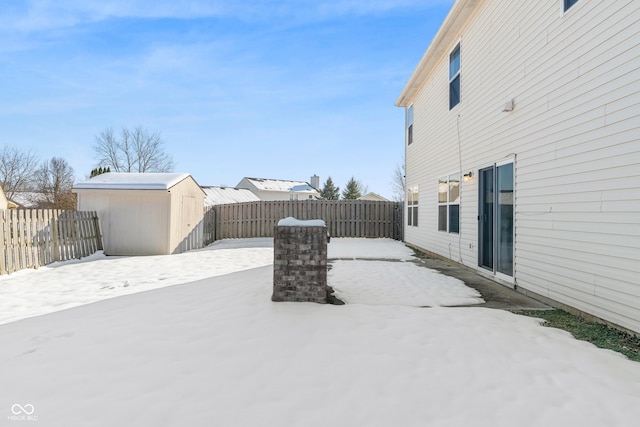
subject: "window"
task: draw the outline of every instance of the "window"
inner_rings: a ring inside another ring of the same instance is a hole
[[[456,173],[438,179],[438,231],[458,234],[460,226],[460,173]]]
[[[565,12],[575,4],[579,0],[564,0],[564,10]]]
[[[418,226],[418,211],[419,191],[418,186],[413,186],[415,187],[410,187],[407,193],[407,225],[412,226]]]
[[[460,101],[460,44],[458,44],[450,54],[449,87],[450,103],[449,108],[451,109],[457,105]]]
[[[413,106],[409,106],[406,111],[406,115],[407,137],[407,143],[408,145],[412,143],[413,141]]]

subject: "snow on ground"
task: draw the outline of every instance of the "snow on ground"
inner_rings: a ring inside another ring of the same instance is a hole
[[[257,238],[253,239],[230,239],[219,241],[201,250],[169,256],[125,257],[106,257],[101,253],[76,261],[57,263],[34,270],[23,270],[10,275],[0,276],[0,324],[49,313],[110,298],[193,281],[273,264],[273,238]],[[376,269],[362,272],[354,266],[345,270],[342,266],[332,275],[336,290],[352,303],[374,303],[382,297],[391,298],[400,305],[402,301],[420,305],[455,305],[464,303],[450,290],[446,293],[454,298],[443,301],[429,295],[436,295],[433,286],[422,285],[422,293],[416,287],[414,275],[416,266],[409,264],[396,267],[397,287],[389,287],[388,281],[384,282],[367,280],[368,284],[362,281],[362,274],[372,274]],[[412,260],[412,251],[400,242],[389,239],[333,239],[328,247],[328,257]],[[461,285],[471,296],[467,303],[473,304],[474,290]],[[441,276],[440,281],[460,282],[455,279]],[[431,270],[421,269],[421,276],[428,275]],[[377,270],[385,270],[387,264],[379,264]],[[381,283],[384,289],[377,288],[375,283]],[[354,299],[354,293],[363,297]]]
[[[231,273],[261,266],[271,265],[273,261],[273,239],[226,240],[218,242],[204,249],[181,254],[166,256],[126,257],[106,257],[101,252],[78,261],[56,263],[34,270],[23,270],[10,275],[0,276],[0,324],[90,303],[105,299]]]
[[[413,251],[401,242],[390,239],[373,239],[351,238],[332,238],[328,246],[328,258],[354,259],[358,258],[373,259],[390,259],[407,260],[414,259]]]
[[[576,340],[565,332],[540,326],[537,320],[494,309],[478,308],[420,308],[398,305],[347,304],[343,306],[271,302],[272,268],[267,265],[188,283],[151,290],[0,325],[0,425],[75,426],[351,426],[493,426],[636,426],[640,415],[640,365],[616,354]],[[235,250],[226,262],[243,259],[243,245],[255,246],[246,250],[256,251],[255,242],[229,241],[205,252]],[[84,265],[91,264],[106,274],[102,260],[67,265],[66,277],[75,277],[74,269],[89,274]],[[131,277],[155,276],[142,257],[131,265]],[[338,261],[337,266],[353,277],[363,273],[362,261]],[[174,265],[176,277],[191,269],[190,257],[182,257],[182,264]],[[371,276],[370,282],[380,289],[389,278]],[[27,274],[46,282],[48,278],[38,270]],[[409,262],[391,262],[387,265],[405,265],[420,268]],[[387,250],[398,255],[391,242]],[[1,281],[0,290],[13,280]],[[405,279],[403,270],[396,282]],[[152,265],[161,270],[162,261]],[[55,274],[56,269],[41,269]]]
[[[347,303],[356,303],[376,305],[406,305],[420,307],[449,306],[479,304],[484,302],[479,293],[456,278],[446,276],[436,271],[419,266],[413,263],[381,261],[347,261],[339,260],[333,262],[332,267],[328,274],[328,282],[334,289],[336,297]]]

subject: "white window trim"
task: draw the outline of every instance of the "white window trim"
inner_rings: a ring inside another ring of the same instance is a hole
[[[410,227],[419,227],[420,223],[418,219],[420,202],[419,186],[415,185],[407,188],[407,220],[406,225]],[[411,217],[411,224],[408,223],[409,217],[409,210],[412,210]],[[414,204],[413,194],[418,194],[417,200]]]
[[[460,230],[461,226],[460,219],[461,202],[462,180],[462,174],[458,171],[454,171],[445,175],[440,175],[437,180],[438,185],[437,192],[437,210],[438,208],[437,217],[437,232],[442,233],[456,235],[460,235]],[[459,190],[458,202],[453,202],[449,201],[450,197],[450,186],[449,184],[451,175],[458,175]],[[454,232],[450,231],[450,225],[449,206],[453,205],[457,205],[459,207],[458,212],[458,231]],[[446,178],[447,184],[447,202],[440,202],[439,199],[440,188],[439,190],[440,181]],[[446,230],[440,230],[439,219],[439,208],[442,206],[446,206]]]
[[[457,71],[453,76],[449,76],[448,88],[449,100],[449,111],[453,110],[460,104],[462,100],[461,91],[462,86],[461,85],[461,71],[462,67],[461,54],[461,39],[459,39],[452,49],[449,51],[448,60],[449,67],[448,68],[448,74],[450,75],[451,69],[450,71],[451,63],[451,55],[457,48],[459,51],[459,67]],[[459,98],[458,102],[455,106],[451,106],[451,93],[450,95],[452,81],[459,77],[460,77]]]
[[[414,117],[415,112],[413,104],[412,104],[407,107],[406,112],[405,122],[406,144],[411,145],[414,141],[414,132],[413,126],[415,122],[415,115]],[[409,112],[411,109],[411,123],[408,116],[410,116]],[[408,130],[411,126],[411,132]]]

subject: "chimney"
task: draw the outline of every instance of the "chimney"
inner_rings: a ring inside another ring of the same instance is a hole
[[[311,178],[310,182],[311,186],[317,190],[321,189],[320,188],[320,177],[314,174]]]

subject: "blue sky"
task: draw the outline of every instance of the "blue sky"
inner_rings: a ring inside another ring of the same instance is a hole
[[[403,160],[404,112],[393,104],[450,8],[454,0],[264,0],[245,2],[190,0],[155,1],[9,0],[0,4],[0,144],[30,148],[44,161],[54,156],[66,158],[81,181],[97,163],[92,147],[96,134],[105,129],[140,126],[160,132],[177,165],[176,172],[190,172],[201,185],[236,185],[244,176],[304,180],[317,173],[323,183],[329,175],[341,189],[352,175],[372,191],[391,198],[391,180],[395,167]]]

